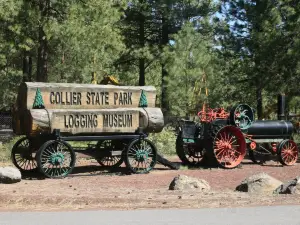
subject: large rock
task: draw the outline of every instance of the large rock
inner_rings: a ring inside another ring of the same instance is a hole
[[[0,183],[10,184],[12,183],[16,183],[21,181],[21,173],[18,169],[11,167],[0,167]]]
[[[298,177],[279,186],[274,192],[274,193],[279,194],[300,194],[300,176],[298,176]]]
[[[206,191],[210,190],[210,186],[207,181],[204,180],[186,176],[187,175],[177,175],[172,181],[169,186],[169,190],[181,190],[192,189],[196,189],[204,191]]]
[[[265,173],[260,173],[251,176],[242,181],[242,183],[236,187],[236,190],[242,192],[255,193],[259,193],[272,194],[274,190],[282,184],[282,182],[272,177]]]

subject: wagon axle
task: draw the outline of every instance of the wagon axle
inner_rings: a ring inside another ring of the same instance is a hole
[[[64,158],[65,158],[63,154],[59,152],[60,153],[55,153],[51,155],[49,161],[50,161],[52,165],[58,166],[63,164],[64,160]]]

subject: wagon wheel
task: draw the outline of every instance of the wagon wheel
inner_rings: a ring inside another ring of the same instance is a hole
[[[219,130],[213,140],[213,153],[216,160],[219,165],[224,168],[234,168],[240,164],[244,158],[244,157],[246,153],[246,143],[244,137],[242,133],[238,128],[231,126],[225,126]]]
[[[12,161],[15,166],[22,172],[32,172],[36,170],[37,168],[37,163],[35,159],[35,154],[32,149],[31,142],[27,137],[23,137],[16,142],[12,149],[11,156]]]
[[[184,141],[181,135],[181,133],[179,133],[176,140],[176,152],[178,156],[183,163],[184,164],[192,166],[197,166],[201,165],[204,160],[204,149],[199,146],[195,146],[197,145],[194,143],[188,143]],[[198,149],[198,150],[195,149],[199,148]]]
[[[46,177],[51,178],[61,178],[66,177],[70,173],[71,173],[74,167],[76,159],[75,153],[71,146],[67,142],[63,141],[51,140],[43,144],[37,153],[37,162],[39,169]]]
[[[295,164],[297,162],[298,156],[298,149],[297,145],[294,141],[290,140],[283,140],[278,146],[277,152],[278,158],[281,164],[284,165],[290,166]]]
[[[150,140],[146,139],[134,139],[129,145],[126,151],[125,158],[125,163],[127,167],[132,173],[141,174],[147,173],[153,169],[156,164],[157,158],[157,151],[154,145]]]
[[[96,159],[99,164],[103,166],[109,166],[115,168],[120,167],[123,162],[123,159],[121,155],[119,156],[104,156]],[[109,140],[105,140],[103,141],[98,141],[96,146],[97,150],[103,149],[104,150],[111,149],[115,149],[116,145],[115,141]]]

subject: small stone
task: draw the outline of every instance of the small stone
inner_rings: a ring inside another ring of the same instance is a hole
[[[165,201],[161,204],[167,204],[167,202]]]
[[[182,199],[182,196],[178,196],[178,199]]]
[[[299,176],[294,179],[285,183],[284,183],[281,185],[275,190],[274,189],[274,194],[300,194],[300,176]]]
[[[72,185],[69,185],[69,187],[72,187]]]
[[[0,183],[9,184],[16,183],[21,181],[21,173],[18,169],[11,167],[0,167]]]

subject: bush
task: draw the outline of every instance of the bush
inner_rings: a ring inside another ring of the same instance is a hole
[[[9,141],[1,144],[0,147],[0,162],[4,162],[6,163],[11,161],[11,152],[14,145],[21,137],[22,139],[22,136],[16,136],[14,137]]]
[[[176,136],[175,132],[171,128],[165,127],[162,132],[158,133],[151,134],[149,135],[149,139],[154,143],[157,149],[158,153],[165,155],[175,155],[176,153],[176,149],[175,151],[176,145]]]

